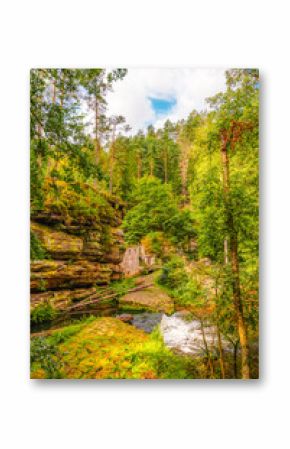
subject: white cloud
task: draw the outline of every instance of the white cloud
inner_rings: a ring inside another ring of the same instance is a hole
[[[115,83],[113,92],[110,92],[107,97],[109,114],[123,115],[126,119],[128,124],[132,127],[132,133],[136,132],[140,129],[144,129],[150,122],[156,127],[160,127],[167,118],[174,121],[187,117],[190,112],[194,109],[200,111],[206,108],[205,99],[220,91],[225,89],[225,79],[224,75],[225,69],[205,69],[175,68],[171,69],[163,68],[159,69],[143,68],[135,68],[133,69],[128,69],[128,73],[124,79]],[[176,104],[172,110],[164,117],[157,116],[148,97],[154,97],[162,99],[176,99]]]

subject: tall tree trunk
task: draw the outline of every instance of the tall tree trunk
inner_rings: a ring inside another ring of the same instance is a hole
[[[52,103],[55,104],[56,102],[56,80],[55,76],[52,80]]]
[[[115,159],[114,150],[114,142],[111,147],[110,163],[109,176],[109,190],[111,194],[113,191],[113,184],[114,166],[114,157]]]
[[[218,340],[219,356],[220,367],[221,369],[221,373],[223,380],[225,377],[224,356],[221,336],[219,325],[219,314],[217,311],[216,326]],[[218,278],[216,278],[215,281],[215,294],[216,306],[218,302]]]
[[[97,166],[99,164],[100,154],[99,132],[99,106],[98,101],[97,94],[95,94],[95,158]]]
[[[229,239],[229,245],[231,262],[232,280],[233,298],[237,322],[238,331],[241,348],[242,366],[242,379],[250,379],[249,360],[249,354],[247,334],[243,311],[243,306],[241,298],[239,270],[237,234],[234,225],[234,221],[230,193],[229,163],[228,152],[228,137],[222,136],[221,156],[223,172],[223,183],[226,217]]]
[[[154,166],[153,155],[151,155],[150,160],[150,175],[153,176],[154,170]]]
[[[59,73],[57,69],[54,77],[53,75],[52,84],[52,95],[51,100],[54,105],[56,104],[57,96],[57,78]],[[54,160],[54,169],[57,173],[58,172],[59,166],[60,152],[57,150],[58,146],[55,141],[55,143],[54,144],[56,148],[55,147],[56,152],[55,152],[57,156]],[[60,128],[62,125],[61,121],[59,124]],[[53,177],[54,179],[56,178],[54,177]]]
[[[221,336],[218,324],[216,324],[217,333],[218,341],[219,353],[220,357],[219,358],[221,371],[221,375],[224,380],[225,378],[225,374],[224,359],[222,343]]]
[[[64,103],[65,87],[65,75],[62,69],[60,72],[60,77],[61,81],[60,86],[60,106],[62,110],[63,108]]]
[[[137,178],[139,181],[142,175],[142,161],[141,150],[139,149],[137,153]]]
[[[113,125],[112,140],[112,142],[110,150],[110,157],[109,184],[109,190],[111,194],[113,191],[113,179],[114,173],[115,155],[115,143],[116,129],[116,125]]]
[[[233,358],[234,374],[234,378],[238,378],[237,361],[237,355],[239,342],[237,340],[233,345]]]
[[[168,181],[168,152],[166,147],[164,150],[164,182],[167,183]]]
[[[226,237],[224,240],[224,264],[227,265],[229,261],[228,258],[228,240]]]
[[[210,351],[209,351],[207,342],[204,330],[203,321],[204,320],[200,319],[201,328],[203,340],[204,345],[207,358],[210,375],[209,377],[214,378],[214,374],[213,365],[210,354]]]
[[[188,195],[187,182],[188,174],[189,156],[190,144],[181,140],[180,142],[180,146],[181,150],[179,166],[180,170],[181,182],[181,193],[183,201],[183,205],[187,204],[188,199]]]

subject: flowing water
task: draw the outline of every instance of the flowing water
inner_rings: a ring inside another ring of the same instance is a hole
[[[204,338],[205,337],[208,348],[211,351],[218,347],[218,339],[216,329],[214,326],[204,325],[204,336],[202,331],[201,324],[198,320],[190,319],[182,313],[176,313],[170,316],[163,315],[160,325],[160,329],[164,339],[165,344],[170,348],[177,350],[182,353],[197,355],[205,352]],[[230,349],[230,344],[222,339],[222,344],[224,349]]]
[[[165,345],[170,348],[184,354],[198,355],[205,352],[205,344],[204,339],[205,337],[209,352],[213,352],[218,346],[217,329],[213,326],[204,324],[203,332],[199,321],[191,318],[187,315],[181,312],[177,312],[170,316],[160,313],[146,313],[134,314],[131,323],[132,325],[149,333],[158,325],[160,325],[160,331],[163,337]],[[230,344],[222,338],[222,345],[224,350],[231,350]]]
[[[147,312],[143,313],[133,314],[133,319],[131,323],[137,328],[142,330],[148,333],[151,333],[157,325],[161,322],[163,315],[162,313],[154,313]]]
[[[195,355],[200,354],[205,352],[204,340],[200,322],[193,319],[189,319],[188,315],[181,312],[177,312],[170,316],[163,313],[141,312],[128,312],[132,319],[128,322],[137,328],[142,330],[147,333],[151,333],[157,325],[160,325],[160,331],[163,337],[166,346],[180,353]],[[103,316],[120,316],[126,313],[123,309],[121,312],[116,304],[115,306],[107,307],[103,309],[91,310],[86,313],[82,312],[63,316],[53,322],[39,325],[32,328],[32,333],[50,329],[57,328],[71,324],[82,317],[93,315],[98,317]],[[213,351],[218,345],[216,329],[214,326],[204,325],[204,333],[209,350]],[[229,343],[223,340],[222,343],[225,350],[230,350]]]

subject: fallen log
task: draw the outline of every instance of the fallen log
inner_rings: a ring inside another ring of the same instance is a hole
[[[110,299],[117,298],[118,296],[122,296],[125,294],[123,293],[114,292],[114,293],[105,296],[93,295],[86,299],[86,300],[78,302],[78,304],[76,304],[66,309],[66,311],[69,311],[79,309],[86,306],[100,302],[106,301]],[[131,293],[138,291],[143,290],[150,287],[154,285],[153,283],[145,285],[136,287],[127,291],[126,294]]]

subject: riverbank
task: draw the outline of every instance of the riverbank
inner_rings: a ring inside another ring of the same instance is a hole
[[[132,325],[124,323],[118,319],[110,317],[100,318],[91,317],[84,322],[66,327],[53,333],[45,338],[41,337],[32,339],[31,348],[31,377],[35,379],[49,378],[98,379],[173,379],[196,378],[201,376],[196,361],[189,357],[178,356],[165,346],[159,331],[155,330],[152,334],[148,334]],[[41,352],[42,357],[38,358]]]

